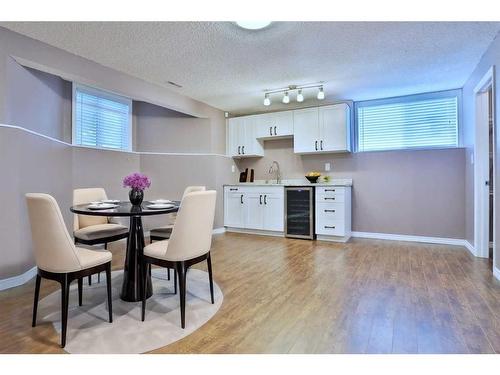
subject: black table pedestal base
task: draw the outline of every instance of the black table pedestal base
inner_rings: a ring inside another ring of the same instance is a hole
[[[130,228],[127,246],[123,278],[122,290],[120,296],[122,300],[129,302],[135,302],[142,301],[143,280],[144,280],[142,273],[141,258],[143,254],[144,244],[144,238],[141,216],[130,216]],[[147,290],[146,297],[148,298],[152,296],[151,268],[148,268],[147,285]]]

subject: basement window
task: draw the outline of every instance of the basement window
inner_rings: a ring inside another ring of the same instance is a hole
[[[459,143],[458,130],[461,90],[450,90],[441,92],[422,94],[384,99],[365,101],[355,103],[356,121],[357,148],[358,152],[389,150],[438,148],[457,147]]]
[[[130,151],[132,143],[131,138],[132,131],[131,120],[132,103],[131,99],[107,92],[73,83],[73,105],[72,144],[77,145],[98,148]]]

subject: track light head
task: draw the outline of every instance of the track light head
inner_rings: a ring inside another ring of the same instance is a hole
[[[284,104],[288,104],[290,101],[289,95],[288,91],[285,91],[282,101]]]
[[[296,99],[298,103],[299,102],[303,102],[304,101],[304,97],[302,93],[302,90],[300,89],[299,88]]]
[[[325,97],[324,91],[322,85],[319,89],[317,96],[318,101],[319,100],[323,100]]]
[[[263,102],[264,106],[270,106],[271,102],[270,97],[269,99],[269,94],[267,93],[266,92],[265,97]]]

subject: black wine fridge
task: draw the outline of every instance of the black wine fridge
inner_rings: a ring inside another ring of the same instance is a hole
[[[285,236],[294,238],[311,239],[315,239],[314,216],[314,187],[285,187]]]

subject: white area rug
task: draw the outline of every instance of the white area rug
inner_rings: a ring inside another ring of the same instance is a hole
[[[147,300],[145,322],[141,322],[141,302],[124,302],[119,297],[122,280],[122,271],[112,272],[113,323],[108,323],[105,274],[101,273],[101,281],[98,285],[95,277],[92,286],[88,286],[85,277],[83,292],[83,306],[78,306],[77,282],[72,283],[70,294],[66,351],[70,353],[144,353],[168,345],[185,337],[196,330],[213,317],[222,304],[223,296],[219,287],[214,281],[214,290],[215,304],[210,304],[208,273],[197,269],[190,269],[187,274],[186,319],[186,329],[181,329],[180,321],[179,295],[173,294],[173,271],[171,271],[171,281],[167,280],[166,269],[152,269],[153,296]],[[38,324],[51,321],[59,335],[61,328],[60,315],[61,293],[57,291],[39,301]]]

